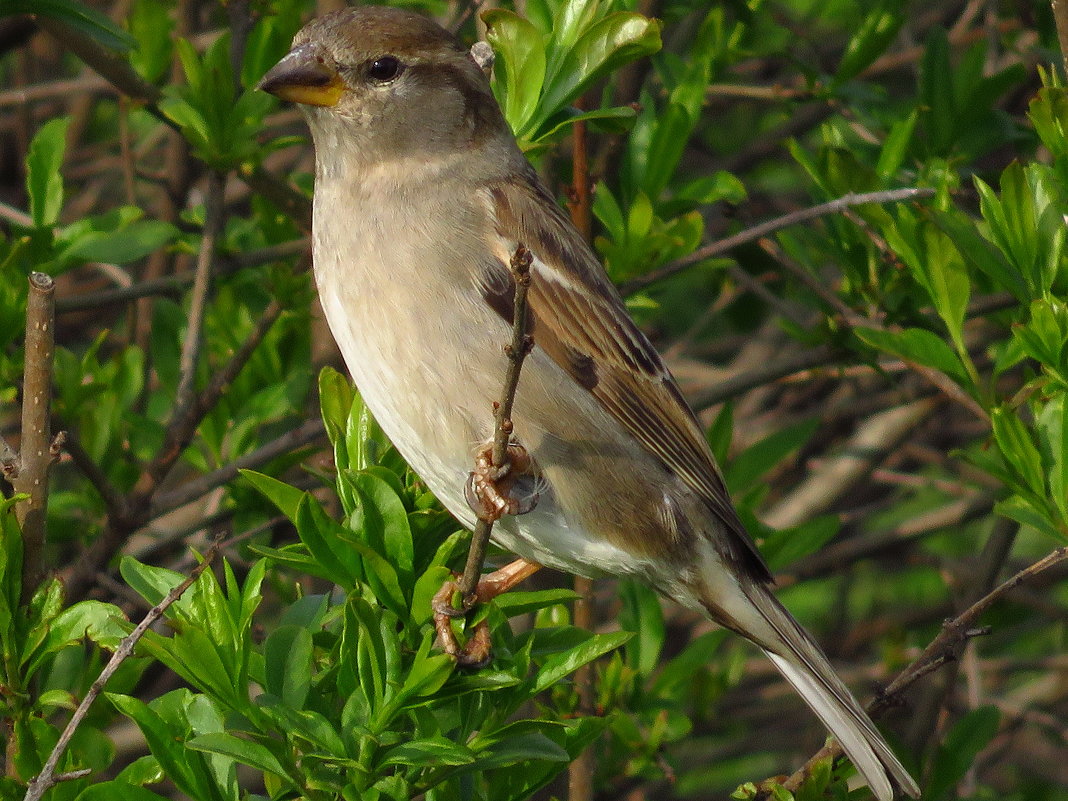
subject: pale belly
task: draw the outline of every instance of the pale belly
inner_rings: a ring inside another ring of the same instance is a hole
[[[493,403],[500,395],[507,366],[502,347],[510,338],[510,328],[485,303],[473,286],[456,285],[430,266],[402,292],[394,269],[380,264],[377,269],[329,263],[316,254],[316,277],[327,320],[361,396],[393,444],[448,510],[470,529],[476,521],[463,493],[477,450],[493,436]],[[536,348],[524,366],[516,412],[516,435],[544,469],[539,501],[533,511],[518,517],[505,517],[494,526],[493,538],[500,546],[525,558],[569,572],[590,575],[648,573],[650,567],[605,537],[596,535],[562,505],[552,482],[555,476],[564,481],[568,471],[560,463],[560,437],[567,433],[547,430],[544,420],[576,415],[573,401],[560,402],[560,410],[549,409],[547,415],[524,415],[523,408],[535,396],[540,407],[551,406],[570,390],[569,378]],[[580,398],[580,403],[592,404],[592,398]]]

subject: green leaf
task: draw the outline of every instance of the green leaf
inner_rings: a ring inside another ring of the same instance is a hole
[[[437,692],[453,673],[457,662],[447,654],[440,653],[431,655],[432,637],[425,637],[401,688],[400,695],[405,700],[431,695]]]
[[[537,611],[556,604],[567,603],[580,599],[580,595],[569,589],[554,589],[538,591],[511,591],[500,595],[491,602],[507,617],[511,617]]]
[[[63,184],[61,170],[65,148],[65,138],[70,122],[69,116],[51,120],[40,128],[30,143],[26,165],[26,187],[30,205],[30,214],[35,227],[53,226],[57,221],[63,204]]]
[[[130,33],[136,45],[128,55],[129,63],[148,82],[155,83],[163,77],[170,66],[173,53],[173,39],[172,34],[175,24],[165,5],[155,0],[135,0],[127,21]]]
[[[139,785],[116,779],[92,784],[76,796],[75,801],[167,801],[167,799]]]
[[[512,765],[530,760],[543,760],[566,762],[570,760],[570,756],[561,746],[541,732],[531,729],[531,724],[536,722],[519,721],[491,735],[492,741],[488,746],[484,745],[486,738],[480,738],[478,742],[479,758],[470,766],[481,771]]]
[[[498,55],[494,68],[494,85],[506,119],[514,132],[521,133],[537,109],[545,75],[546,57],[543,37],[534,25],[513,12],[503,9],[490,9],[480,15],[487,26],[486,39]]]
[[[409,525],[405,506],[393,487],[381,478],[369,472],[350,474],[351,484],[357,494],[357,506],[351,518],[350,526],[393,566],[397,575],[404,584],[410,584],[412,580],[414,549],[411,530]]]
[[[994,706],[984,706],[973,710],[962,717],[945,737],[938,749],[923,797],[934,801],[949,797],[951,791],[973,765],[977,754],[989,744],[998,731],[1000,714]]]
[[[304,493],[298,505],[294,521],[301,540],[318,563],[322,571],[335,583],[350,591],[363,576],[363,561],[353,547],[350,533],[326,513],[317,500],[308,493]]]
[[[96,231],[80,237],[62,251],[63,258],[79,261],[95,261],[118,264],[125,264],[141,258],[157,250],[174,239],[178,232],[174,225],[158,220],[140,220],[112,231]]]
[[[26,667],[27,676],[34,673],[44,657],[87,638],[103,647],[114,650],[129,630],[125,618],[117,607],[100,601],[86,600],[77,603],[65,609],[47,624],[47,635],[40,646],[34,649],[34,659]],[[25,654],[25,658],[29,658],[31,654]]]
[[[400,765],[421,766],[432,765],[464,765],[474,762],[477,757],[471,749],[461,744],[453,742],[442,737],[414,740],[384,750],[379,766]]]
[[[288,518],[292,521],[296,520],[298,506],[305,494],[303,491],[267,475],[246,469],[240,469],[240,474],[269,500]]]
[[[1057,526],[1051,517],[1047,508],[1039,503],[1032,497],[1026,497],[1022,495],[1014,495],[997,502],[994,507],[994,513],[1015,521],[1022,525],[1031,527],[1047,536],[1063,542],[1065,538],[1063,533]]]
[[[1013,408],[1004,405],[991,410],[991,422],[995,441],[1011,471],[1023,481],[1025,486],[1038,497],[1044,496],[1045,492],[1044,472],[1040,453],[1030,433]]]
[[[1036,427],[1039,438],[1047,480],[1049,485],[1049,495],[1060,513],[1062,523],[1068,531],[1068,403],[1063,392],[1051,398],[1036,417]]]
[[[192,750],[223,755],[241,763],[280,777],[287,777],[286,771],[272,752],[263,745],[223,732],[209,732],[192,738],[185,745]]]
[[[811,419],[794,424],[774,432],[748,448],[728,463],[724,473],[731,494],[741,494],[751,489],[761,477],[774,468],[791,453],[801,448],[812,437],[819,425],[819,419]]]
[[[658,595],[649,587],[635,580],[628,579],[620,582],[620,596],[623,604],[619,620],[620,625],[626,632],[631,632],[635,635],[626,643],[625,650],[628,665],[643,677],[648,677],[658,666],[666,635],[666,628],[663,613]]]
[[[182,582],[186,578],[181,573],[163,568],[142,564],[132,557],[124,556],[120,561],[120,573],[127,584],[150,603],[154,605],[160,602],[171,590]],[[170,608],[169,612],[181,608],[185,599],[180,599]]]
[[[356,395],[349,379],[331,367],[325,367],[319,372],[318,383],[321,414],[329,438],[333,444],[343,440]],[[336,465],[339,470],[349,466],[345,464]]]
[[[559,67],[548,79],[541,105],[541,116],[546,119],[557,109],[582,94],[589,85],[623,64],[657,52],[661,46],[659,23],[637,14],[626,12],[616,12],[595,23],[586,30],[570,48],[561,42],[563,54]]]
[[[623,645],[633,636],[631,632],[620,632],[591,634],[575,647],[561,653],[553,654],[544,660],[535,679],[535,691],[539,692],[548,688],[572,673],[578,668]]]
[[[914,111],[907,118],[896,120],[892,125],[884,141],[875,169],[879,176],[888,181],[896,176],[903,164],[913,137],[918,118],[918,113]]]
[[[270,633],[263,645],[265,689],[278,697],[293,710],[303,708],[311,686],[313,667],[313,651],[312,636],[306,628],[295,625],[282,625]]]
[[[807,521],[799,526],[778,530],[764,537],[761,547],[761,551],[772,570],[780,570],[809,555],[816,552],[837,535],[842,524],[837,515],[825,515]]]
[[[855,332],[859,338],[872,347],[899,357],[905,361],[933,368],[945,374],[962,386],[970,386],[970,381],[958,357],[942,339],[925,329],[911,328],[900,331],[888,331],[858,327]]]

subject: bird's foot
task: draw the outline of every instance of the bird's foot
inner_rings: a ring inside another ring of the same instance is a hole
[[[492,654],[490,633],[487,621],[483,619],[477,623],[465,644],[460,644],[452,625],[452,618],[462,617],[479,604],[485,603],[507,591],[541,568],[539,564],[523,559],[518,559],[494,572],[484,575],[479,581],[474,592],[468,597],[461,599],[459,608],[453,606],[453,597],[459,590],[456,580],[448,580],[433,597],[431,602],[438,639],[444,651],[455,658],[460,667],[478,669],[491,662]]]
[[[517,443],[508,444],[502,464],[494,466],[492,458],[492,442],[482,448],[476,456],[475,468],[465,485],[465,498],[479,519],[492,523],[507,515],[520,515],[531,511],[538,502],[538,493],[534,492],[522,498],[513,497],[510,493],[517,479],[533,472],[533,463],[525,448]]]

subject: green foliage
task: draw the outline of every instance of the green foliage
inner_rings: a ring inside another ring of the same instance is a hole
[[[703,797],[792,797],[773,780],[818,747],[822,733],[784,702],[739,639],[680,614],[637,579],[600,585],[593,630],[574,624],[575,592],[561,586],[505,595],[454,626],[462,639],[481,620],[493,630],[493,663],[463,672],[435,646],[430,599],[463,561],[469,538],[404,464],[344,375],[327,368],[313,320],[301,208],[311,190],[304,129],[255,87],[314,9],[309,0],[200,5],[182,21],[173,0],[133,0],[118,23],[77,0],[8,0],[0,15],[37,14],[61,56],[0,54],[0,74],[32,99],[0,110],[20,152],[4,177],[0,253],[0,419],[6,440],[18,427],[28,273],[61,276],[53,422],[76,443],[52,472],[45,582],[24,589],[25,549],[10,497],[0,501],[0,715],[8,758],[0,798],[21,798],[137,609],[113,582],[154,605],[184,578],[204,532],[229,534],[221,557],[143,638],[82,724],[57,769],[95,771],[49,790],[48,801],[195,799],[514,799],[563,797],[561,772],[588,747],[598,796]],[[783,601],[859,674],[885,680],[924,646],[988,568],[999,580],[1068,540],[1068,92],[1056,68],[1032,70],[1036,56],[1058,62],[1053,24],[993,9],[964,36],[941,3],[920,16],[906,2],[661,2],[650,20],[633,0],[528,0],[482,13],[496,58],[492,87],[521,144],[557,195],[577,202],[580,181],[592,186],[593,243],[614,281],[625,286],[765,219],[854,193],[918,186],[930,192],[900,203],[869,204],[788,227],[650,284],[626,302],[696,398],[727,373],[745,387],[702,421],[744,522],[773,569],[791,578]],[[997,734],[1026,726],[1028,748],[1050,734],[1013,711],[1028,696],[1043,716],[1062,711],[1042,660],[1063,650],[1065,586],[1049,583],[1040,605],[996,604],[986,615],[996,635],[975,646],[985,696],[1006,704],[975,709],[954,688],[940,712],[908,707],[908,717],[944,721],[904,743],[928,798],[1054,799],[1061,788]],[[863,454],[844,447],[879,412],[924,395],[942,400],[927,422]],[[818,763],[793,799],[846,798],[849,766]],[[224,213],[202,304],[191,289],[212,205]],[[47,92],[47,81],[102,76],[118,89]],[[125,718],[143,734],[137,750],[117,753],[108,729]],[[305,424],[319,409],[329,443],[323,459]],[[220,204],[204,198],[207,173],[225,176]],[[584,128],[590,173],[576,166],[574,133]],[[195,324],[204,336],[191,368],[182,353]],[[207,391],[237,356],[241,364],[218,397]],[[444,16],[456,5],[439,1],[402,3]],[[450,18],[470,44],[476,21]],[[961,502],[973,510],[926,529]],[[182,381],[192,384],[192,405],[175,403]],[[591,674],[586,694],[572,676],[581,667]]]
[[[600,0],[546,0],[529,6],[527,19],[508,9],[489,9],[482,16],[487,26],[487,39],[499,56],[494,85],[495,92],[507,119],[525,151],[545,144],[567,126],[579,120],[604,121],[624,121],[634,117],[631,109],[608,107],[586,112],[577,111],[568,106],[595,83],[623,65],[656,52],[660,48],[659,25],[639,14],[613,10],[614,3]]]
[[[441,798],[524,798],[551,779],[609,723],[605,718],[568,719],[565,711],[542,705],[538,718],[523,718],[520,711],[575,670],[626,642],[628,633],[593,634],[544,619],[532,630],[512,635],[505,616],[543,610],[569,598],[553,590],[505,599],[487,611],[495,631],[495,661],[489,669],[471,675],[456,670],[453,658],[435,651],[429,600],[461,555],[459,537],[412,536],[453,526],[444,512],[417,507],[421,495],[403,465],[398,473],[373,459],[365,467],[338,470],[339,497],[352,499],[343,523],[334,522],[314,496],[259,473],[245,475],[295,525],[300,542],[282,549],[256,548],[262,555],[240,584],[228,563],[221,583],[209,570],[167,612],[173,634],[146,633],[139,646],[144,653],[175,672],[196,691],[178,690],[147,704],[128,695],[108,695],[115,707],[137,723],[162,771],[193,799],[236,798],[235,770],[238,763],[260,771],[272,796],[311,792],[314,797],[397,798],[431,791]],[[288,609],[264,641],[253,641],[253,621],[263,601],[262,586],[268,567],[325,577],[341,590],[335,595],[306,595]],[[320,379],[324,417],[335,434],[334,448],[345,447],[343,430],[358,439],[367,413],[359,397],[331,370]],[[150,603],[158,603],[183,576],[127,558],[121,563],[124,580]],[[345,426],[334,429],[346,404]]]

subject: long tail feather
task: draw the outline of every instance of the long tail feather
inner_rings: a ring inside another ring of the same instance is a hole
[[[919,797],[919,787],[893,753],[868,716],[838,676],[819,647],[765,587],[752,587],[747,595],[777,636],[759,643],[774,664],[836,738],[847,755],[880,801],[893,801],[895,784],[901,791],[915,798]]]

